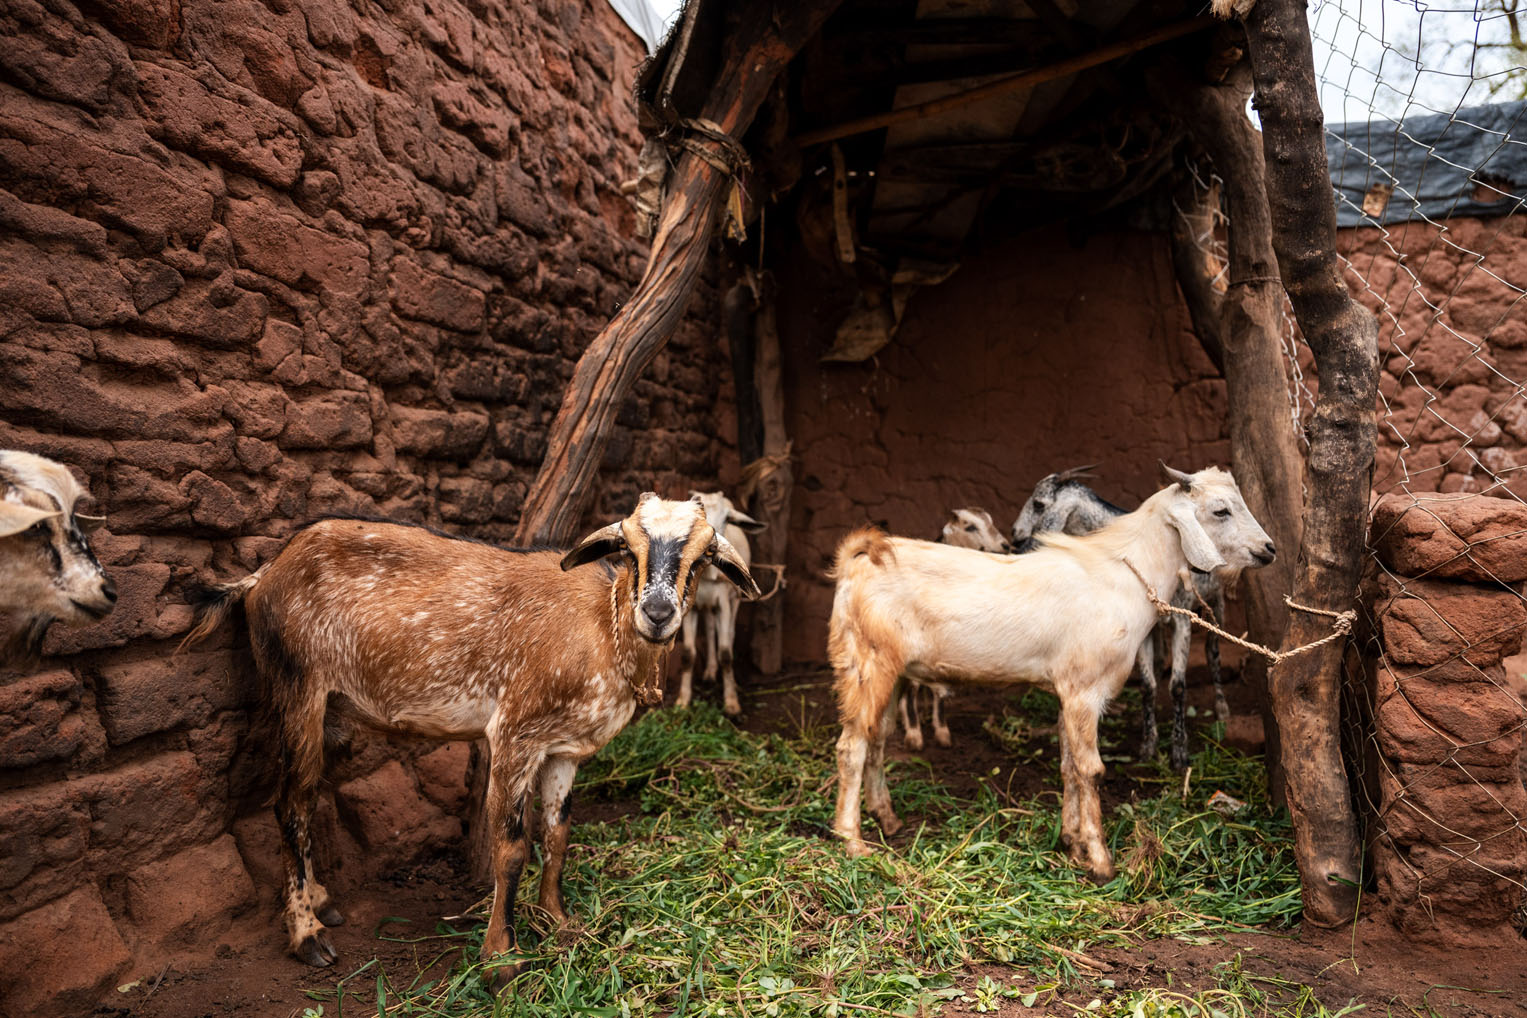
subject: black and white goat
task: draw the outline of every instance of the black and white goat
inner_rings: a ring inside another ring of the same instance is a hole
[[[1087,534],[1100,529],[1128,512],[1102,498],[1082,480],[1091,466],[1049,474],[1037,484],[1012,527],[1012,544],[1023,553],[1035,547],[1037,537],[1046,533]],[[1155,711],[1157,637],[1164,639],[1170,650],[1169,688],[1173,699],[1174,713],[1170,761],[1175,770],[1184,770],[1188,762],[1185,702],[1187,659],[1193,624],[1185,617],[1175,614],[1164,620],[1141,646],[1136,662],[1142,685],[1142,733],[1140,755],[1147,760],[1156,754],[1157,726]],[[1205,607],[1216,624],[1223,624],[1225,612],[1225,587],[1238,579],[1240,569],[1227,567],[1209,573],[1191,572],[1191,581],[1181,584],[1172,600],[1173,606],[1202,613]],[[1225,722],[1229,713],[1222,686],[1219,639],[1213,632],[1205,633],[1205,654],[1214,688],[1216,717]],[[1180,481],[1184,475],[1168,469],[1169,475]]]
[[[105,521],[75,512],[76,503],[89,497],[65,465],[21,450],[0,450],[0,612],[10,619],[0,625],[0,667],[29,662],[39,655],[43,638],[53,622],[74,626],[90,623],[109,614],[117,599],[115,586],[91,550],[85,531]]]

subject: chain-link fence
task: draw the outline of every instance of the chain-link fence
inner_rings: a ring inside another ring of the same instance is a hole
[[[1327,151],[1338,214],[1339,251],[1351,290],[1379,319],[1380,393],[1370,563],[1362,594],[1365,619],[1347,662],[1345,719],[1355,795],[1382,904],[1403,928],[1422,936],[1527,926],[1527,766],[1522,753],[1527,721],[1527,658],[1516,661],[1527,618],[1527,268],[1527,50],[1515,0],[1488,0],[1447,10],[1384,0],[1334,0],[1311,9],[1316,71],[1327,120]],[[1290,414],[1302,422],[1313,412],[1318,379],[1285,299],[1283,339],[1288,357]],[[1193,237],[1211,268],[1226,265],[1221,225]],[[1216,186],[1206,169],[1194,168],[1201,190]]]
[[[1311,9],[1317,72],[1327,117],[1327,147],[1338,210],[1339,249],[1352,292],[1378,317],[1380,376],[1371,560],[1363,591],[1367,625],[1349,662],[1347,716],[1355,786],[1380,897],[1400,926],[1421,935],[1499,928],[1520,912],[1527,887],[1527,799],[1521,779],[1527,691],[1515,660],[1527,621],[1521,581],[1527,580],[1527,243],[1527,73],[1516,0],[1491,0],[1443,9],[1377,0],[1336,0]],[[1308,392],[1297,369],[1291,391],[1295,414],[1309,412]]]

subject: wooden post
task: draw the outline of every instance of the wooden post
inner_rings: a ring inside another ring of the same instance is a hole
[[[1303,0],[1258,0],[1244,18],[1260,116],[1273,240],[1283,281],[1319,372],[1319,395],[1311,423],[1302,538],[1293,597],[1298,603],[1340,611],[1353,606],[1365,552],[1366,522],[1376,441],[1377,326],[1373,316],[1351,297],[1335,253],[1336,217],[1323,137],[1323,119],[1315,83],[1310,34]],[[1343,641],[1338,641],[1273,666],[1269,687],[1284,744],[1297,749],[1285,755],[1287,804],[1292,816],[1306,922],[1329,926],[1354,919],[1360,875],[1357,829],[1341,750],[1340,675]],[[1283,647],[1305,644],[1329,632],[1329,619],[1294,611]]]
[[[781,354],[776,313],[776,296],[772,274],[766,272],[760,281],[759,307],[756,317],[756,356],[754,376],[763,428],[763,456],[745,468],[744,481],[750,513],[769,527],[754,538],[754,561],[784,566],[787,556],[790,499],[793,483],[790,444],[785,427]],[[783,663],[784,598],[782,593],[750,607],[750,642],[753,664],[762,674],[778,674]],[[766,578],[759,580],[766,592],[770,586]]]
[[[525,502],[515,538],[522,544],[570,541],[582,517],[618,408],[637,380],[674,331],[695,288],[715,224],[733,185],[720,146],[697,134],[689,139],[708,153],[703,156],[685,146],[673,171],[647,265],[634,294],[580,357],[551,430],[545,459]],[[730,11],[719,56],[719,68],[698,117],[711,122],[732,139],[741,139],[779,73],[837,5],[833,0],[801,5],[755,1]]]
[[[1288,396],[1288,380],[1282,347],[1282,295],[1265,186],[1265,165],[1260,140],[1244,109],[1251,90],[1249,64],[1238,60],[1219,84],[1191,83],[1176,93],[1189,133],[1211,159],[1224,188],[1228,214],[1228,285],[1223,296],[1204,277],[1202,255],[1185,232],[1212,227],[1212,210],[1191,185],[1179,191],[1179,204],[1188,199],[1188,220],[1173,230],[1174,262],[1197,332],[1219,348],[1227,388],[1232,467],[1249,507],[1262,523],[1281,553],[1272,565],[1243,574],[1251,639],[1266,646],[1279,646],[1287,630],[1288,614],[1283,598],[1293,587],[1300,538],[1303,464]],[[1284,792],[1277,713],[1264,695],[1270,787],[1280,802]],[[1264,659],[1254,655],[1246,659],[1247,678],[1259,692],[1267,689]]]

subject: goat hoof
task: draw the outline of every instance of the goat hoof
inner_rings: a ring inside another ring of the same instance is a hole
[[[912,751],[922,751],[924,744],[923,738],[920,731],[914,732],[909,730],[904,735],[904,743],[907,748]]]
[[[736,716],[741,714],[742,710],[739,701],[731,700],[725,703],[723,707],[724,713],[729,716]]]
[[[892,812],[888,811],[884,814],[875,814],[884,837],[889,837],[893,836],[904,826],[902,821]]]
[[[952,746],[952,740],[950,732],[947,729],[935,730],[934,739],[937,744],[942,747],[948,748]]]
[[[321,909],[317,910],[317,918],[326,927],[339,927],[345,925],[345,919],[342,913],[331,903],[327,903]]]
[[[1178,772],[1182,772],[1186,770],[1189,765],[1189,755],[1186,749],[1174,746],[1170,755],[1170,762],[1173,769]]]
[[[320,930],[303,939],[294,951],[298,958],[311,966],[319,968],[329,967],[337,959],[338,955],[325,930]]]

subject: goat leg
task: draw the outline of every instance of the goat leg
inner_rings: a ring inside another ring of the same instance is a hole
[[[904,745],[913,752],[923,750],[924,742],[921,730],[918,709],[917,695],[921,685],[916,679],[907,679],[897,695]]]
[[[310,829],[312,811],[323,766],[323,701],[312,704],[294,706],[277,719],[281,735],[279,785],[274,809],[280,834],[285,883],[284,921],[292,954],[314,967],[328,967],[339,957],[324,927],[342,924],[343,918],[330,901],[328,892],[314,877]]]
[[[692,691],[696,652],[696,634],[699,612],[692,610],[684,615],[681,625],[681,663],[679,691],[675,700],[675,706],[682,708],[690,705],[692,698]]]
[[[895,813],[890,800],[884,767],[885,745],[890,728],[894,725],[895,711],[888,700],[875,730],[870,733],[864,769],[865,795],[868,807],[879,823],[883,834],[889,838],[901,829],[902,823]]]
[[[1170,758],[1171,766],[1178,771],[1184,771],[1189,763],[1188,736],[1186,718],[1186,680],[1187,662],[1191,633],[1191,624],[1186,617],[1174,615],[1172,619],[1171,642],[1171,666],[1170,689],[1173,702],[1174,715]]]
[[[518,950],[514,927],[514,914],[520,879],[530,851],[526,820],[529,790],[539,768],[522,760],[506,760],[506,746],[489,734],[494,756],[487,796],[486,820],[494,834],[492,862],[494,878],[494,898],[481,951],[482,961],[489,962]],[[495,992],[503,990],[527,964],[522,960],[495,965],[491,970],[491,984]]]
[[[952,743],[950,730],[941,718],[941,704],[950,694],[947,687],[935,684],[928,687],[931,694],[931,724],[935,743],[942,747],[950,747]]]
[[[1066,796],[1075,801],[1073,815],[1076,826],[1068,854],[1073,861],[1085,867],[1094,881],[1104,883],[1115,875],[1113,860],[1104,843],[1100,800],[1095,783],[1104,771],[1097,744],[1099,712],[1085,695],[1063,696],[1061,726],[1064,731],[1067,745],[1068,778]]]
[[[716,653],[723,683],[723,709],[726,714],[732,716],[740,714],[741,710],[734,671],[734,657],[733,652],[738,601],[733,594],[722,598],[717,612],[713,619],[716,644]]]
[[[1229,720],[1230,713],[1223,689],[1220,653],[1220,641],[1218,635],[1212,632],[1205,632],[1205,654],[1214,689],[1216,719],[1223,723]],[[1224,626],[1225,608],[1225,596],[1222,584],[1216,584],[1211,594],[1213,619],[1210,620],[1218,625]]]
[[[537,904],[560,926],[569,920],[561,887],[561,878],[570,832],[571,791],[578,764],[574,757],[553,757],[543,765],[540,781],[541,808],[543,812],[543,864]]]
[[[1142,711],[1142,732],[1138,756],[1143,761],[1153,760],[1156,754],[1158,735],[1156,716],[1156,702],[1157,684],[1154,637],[1150,636],[1143,642],[1136,655],[1136,661],[1141,683]]]

